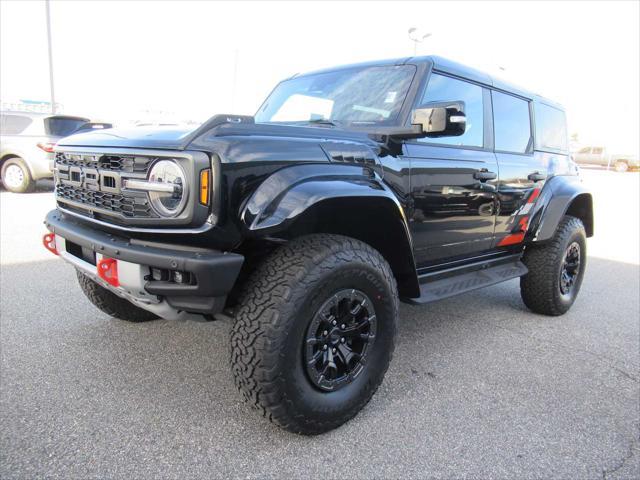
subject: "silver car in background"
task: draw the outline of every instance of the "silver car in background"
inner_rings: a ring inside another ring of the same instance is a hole
[[[15,111],[1,111],[0,116],[0,177],[6,189],[13,192],[22,193],[34,191],[36,180],[53,177],[53,164],[54,156],[53,149],[57,141],[66,136],[86,130],[93,130],[99,128],[110,128],[112,124],[100,123],[91,123],[88,118],[73,116],[31,112]]]

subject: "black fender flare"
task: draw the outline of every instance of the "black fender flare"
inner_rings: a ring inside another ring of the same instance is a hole
[[[561,175],[553,177],[547,181],[536,204],[536,208],[532,217],[533,221],[530,230],[532,242],[545,242],[554,236],[559,224],[564,216],[568,214],[580,218],[584,224],[587,237],[593,236],[594,229],[593,212],[593,201],[591,193],[578,176]]]
[[[248,237],[271,237],[281,235],[287,238],[293,231],[297,234],[316,233],[335,233],[354,237],[376,248],[389,263],[396,277],[401,295],[411,297],[419,296],[419,286],[413,254],[412,241],[405,212],[398,198],[372,168],[360,165],[327,163],[312,163],[282,168],[264,180],[241,207],[240,218],[243,229]],[[353,222],[344,222],[347,212],[355,217]],[[366,229],[358,226],[366,224]]]

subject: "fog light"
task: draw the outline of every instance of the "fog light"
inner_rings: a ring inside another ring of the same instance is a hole
[[[174,282],[179,283],[184,283],[186,279],[186,275],[179,271],[174,271],[173,274],[173,278]]]
[[[155,281],[164,281],[168,280],[169,275],[167,274],[170,273],[166,270],[161,269],[157,268],[151,268],[152,279]]]

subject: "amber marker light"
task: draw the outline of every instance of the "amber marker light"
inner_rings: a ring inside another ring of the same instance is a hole
[[[210,179],[211,171],[207,169],[200,172],[200,203],[203,205],[209,205],[209,193]]]

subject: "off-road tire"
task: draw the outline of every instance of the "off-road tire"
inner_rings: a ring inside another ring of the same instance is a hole
[[[575,301],[580,289],[586,267],[586,236],[584,226],[581,220],[575,217],[566,215],[560,223],[553,238],[549,242],[539,245],[531,245],[526,247],[522,260],[528,269],[528,273],[520,279],[521,296],[526,306],[534,312],[551,316],[557,316],[566,313]],[[560,278],[563,261],[566,250],[574,241],[580,246],[580,268],[573,286],[569,294],[565,296],[560,290]]]
[[[8,158],[2,165],[2,168],[0,173],[3,180],[4,187],[8,190],[15,193],[29,193],[35,191],[36,183],[31,176],[30,172],[23,159],[19,157]],[[22,172],[23,179],[20,185],[10,185],[5,181],[7,168],[8,170],[11,165],[18,167]]]
[[[138,307],[126,300],[109,291],[81,272],[76,270],[78,281],[83,292],[93,305],[106,314],[113,317],[130,322],[138,323],[157,319],[158,317],[153,313]]]
[[[246,401],[272,422],[291,432],[308,435],[319,434],[338,427],[355,416],[369,401],[382,381],[393,354],[398,308],[397,286],[389,265],[378,252],[363,242],[337,235],[317,234],[298,238],[271,253],[248,279],[236,311],[236,320],[231,332],[230,360],[235,383]],[[308,326],[321,305],[338,291],[355,287],[366,293],[374,305],[377,319],[377,331],[366,363],[360,374],[349,384],[336,391],[322,391],[312,383],[303,364],[303,343]]]

